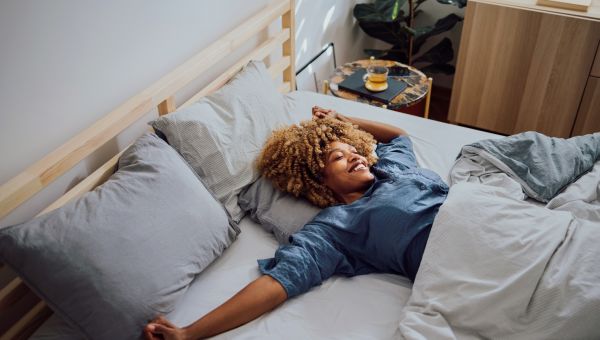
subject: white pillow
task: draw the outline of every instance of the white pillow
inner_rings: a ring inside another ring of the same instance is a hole
[[[279,93],[263,63],[252,60],[247,66],[215,93],[186,108],[161,117],[150,124],[165,135],[170,145],[179,151],[197,173],[216,198],[220,200],[234,221],[238,222],[245,215],[238,205],[238,195],[242,189],[256,180],[260,175],[255,166],[254,162],[273,129],[294,123],[283,95]]]

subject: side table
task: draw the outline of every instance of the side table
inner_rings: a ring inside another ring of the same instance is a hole
[[[389,67],[398,65],[409,68],[410,73],[405,76],[388,76],[407,83],[407,88],[392,100],[386,108],[403,112],[414,111],[418,104],[425,100],[425,104],[423,109],[417,111],[422,111],[425,118],[428,118],[432,80],[416,68],[395,61],[378,59],[374,60],[365,59],[347,63],[336,68],[334,73],[330,78],[328,84],[328,88],[334,96],[365,103],[376,106],[382,107],[386,107],[383,103],[363,97],[357,94],[347,91],[339,89],[338,84],[358,70],[366,67],[370,65],[384,66]]]

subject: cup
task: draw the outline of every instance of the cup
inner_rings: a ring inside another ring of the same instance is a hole
[[[388,88],[388,84],[387,79],[389,71],[387,67],[381,66],[368,66],[366,69],[367,72],[365,76],[365,87],[369,90],[375,92],[380,92],[385,90]]]

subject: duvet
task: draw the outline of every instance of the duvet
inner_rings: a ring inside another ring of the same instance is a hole
[[[466,172],[464,167],[455,167],[452,187],[434,222],[410,298],[402,313],[399,330],[404,338],[451,339],[509,338],[514,339],[581,339],[600,338],[600,162],[591,162],[591,171],[573,177],[574,181],[545,204],[525,199],[520,182],[480,160],[471,161]],[[477,176],[464,176],[468,172],[472,174],[478,172]]]

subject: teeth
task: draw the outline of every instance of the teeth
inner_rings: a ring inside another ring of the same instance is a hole
[[[353,172],[361,170],[366,168],[366,166],[362,164],[360,164],[356,166],[352,171]]]

